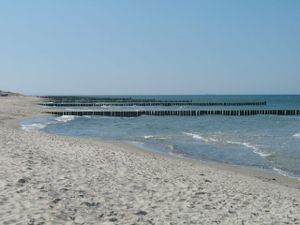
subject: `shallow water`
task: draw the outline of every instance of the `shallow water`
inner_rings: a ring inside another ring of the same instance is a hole
[[[300,116],[267,116],[257,115],[259,116],[239,117],[211,116],[189,117],[178,117],[166,116],[162,117],[144,116],[133,118],[105,117],[77,117],[71,116],[34,118],[22,122],[23,129],[30,131],[39,130],[50,133],[71,136],[93,138],[105,140],[114,140],[130,142],[147,150],[204,160],[210,160],[237,165],[250,166],[272,170],[285,175],[300,177]],[[247,106],[238,108],[263,109],[269,108],[286,109],[300,109],[300,96],[150,96],[148,98],[169,99],[190,99],[196,102],[210,101],[214,102],[231,101],[267,101],[267,106]],[[129,107],[134,110],[147,109],[156,110],[164,107],[138,107]],[[166,107],[168,110],[181,108],[177,107]],[[200,109],[217,107],[192,107]],[[230,109],[235,107],[225,107]],[[142,96],[144,98],[149,96]]]

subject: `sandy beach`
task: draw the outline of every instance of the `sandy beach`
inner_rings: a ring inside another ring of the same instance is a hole
[[[42,110],[36,104],[40,99],[33,97],[11,96],[13,97],[0,97],[0,224],[121,224],[154,224],[159,225],[174,224],[231,224],[273,224],[300,224],[300,181],[270,174],[232,167],[164,156],[157,154],[140,151],[129,146],[116,143],[112,143],[58,136],[35,132],[27,132],[19,129],[19,120],[40,114]]]

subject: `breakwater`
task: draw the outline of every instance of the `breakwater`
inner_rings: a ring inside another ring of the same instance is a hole
[[[136,117],[145,115],[150,116],[203,116],[208,115],[231,116],[245,116],[264,115],[268,115],[291,116],[300,116],[300,109],[287,110],[283,109],[274,109],[272,110],[160,110],[146,111],[142,110],[140,111],[58,111],[46,111],[45,113],[57,115],[61,116],[63,115],[86,116],[96,116],[119,117]]]
[[[266,101],[258,102],[182,102],[168,101],[166,102],[149,102],[121,103],[71,103],[67,102],[61,103],[48,102],[44,103],[40,103],[40,105],[52,107],[91,107],[112,106],[163,106],[263,106],[267,104]]]

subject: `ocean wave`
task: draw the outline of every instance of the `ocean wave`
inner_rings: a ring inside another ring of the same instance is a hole
[[[246,142],[244,142],[240,144],[248,148],[253,149],[253,152],[259,155],[264,158],[273,155],[269,153],[262,152],[261,149],[254,145]]]
[[[300,138],[300,133],[297,133],[293,135],[293,137]]]
[[[189,136],[191,136],[195,139],[203,141],[207,143],[223,144],[226,144],[227,142],[228,141],[215,137],[206,137],[202,135],[198,134],[190,133],[186,132],[182,132],[185,134]],[[233,143],[232,141],[231,143]]]
[[[289,176],[288,173],[278,168],[274,167],[271,169],[273,170],[280,174],[281,175],[285,176]]]
[[[37,131],[42,129],[46,127],[47,125],[48,124],[34,123],[33,124],[23,125],[25,124],[21,125],[21,127],[22,129],[29,132]]]
[[[148,139],[155,137],[151,135],[146,135],[144,136],[143,137],[143,138]]]
[[[26,131],[29,132],[37,131],[41,130],[45,128],[49,125],[53,124],[64,123],[71,121],[75,119],[75,116],[65,115],[64,116],[56,117],[51,117],[41,122],[32,122],[28,124],[21,124],[21,129]]]
[[[66,122],[71,121],[75,119],[75,116],[71,115],[65,115],[55,118],[56,121],[61,122]]]
[[[195,139],[203,141],[206,143],[210,144],[233,145],[237,145],[245,147],[253,150],[253,153],[257,154],[264,158],[270,156],[271,156],[271,154],[263,152],[259,147],[250,143],[246,142],[242,142],[226,140],[222,138],[214,137],[206,137],[203,135],[193,133],[185,132],[183,133],[194,138]]]
[[[201,134],[197,134],[186,132],[182,132],[185,134],[194,138],[194,139],[201,140],[205,142],[209,142],[209,139],[204,137],[204,136],[199,135]]]
[[[145,136],[141,136],[145,139],[149,139],[162,140],[169,140],[173,138],[172,136],[159,136],[147,135],[143,135]]]
[[[281,169],[274,167],[272,167],[272,171],[273,170],[279,174],[283,176],[284,176],[296,179],[300,182],[300,178],[295,176],[290,175],[289,173]]]
[[[167,140],[172,139],[172,136],[161,136],[156,138],[159,140]]]

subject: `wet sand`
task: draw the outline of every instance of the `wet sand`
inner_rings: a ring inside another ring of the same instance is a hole
[[[39,98],[13,96],[13,97],[0,97],[0,224],[183,224],[300,224],[300,189],[299,181],[276,175],[227,165],[163,156],[158,154],[141,151],[130,146],[118,143],[94,141],[58,136],[35,132],[31,133],[20,130],[18,125],[19,121],[25,118],[41,114],[41,108],[35,105]]]

